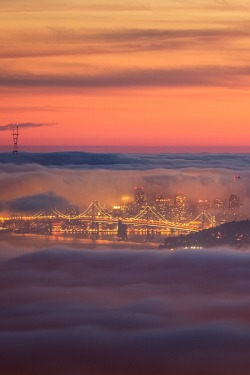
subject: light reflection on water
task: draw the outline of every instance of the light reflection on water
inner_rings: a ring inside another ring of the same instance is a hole
[[[129,233],[129,237],[127,241],[118,241],[115,233],[110,233],[102,232],[99,238],[91,238],[90,234],[68,234],[60,232],[57,232],[50,235],[34,234],[22,234],[0,233],[0,248],[4,250],[0,252],[0,258],[11,258],[14,256],[20,256],[27,253],[33,253],[42,250],[56,247],[57,248],[65,248],[78,251],[91,250],[100,251],[105,250],[132,250],[145,250],[164,251],[159,249],[159,245],[163,243],[165,238],[169,236],[175,236],[180,233],[157,233],[153,242],[145,241],[146,233]]]
[[[85,242],[87,241],[94,242],[101,244],[112,242],[118,244],[118,243],[137,244],[153,243],[156,246],[164,242],[165,238],[171,236],[176,236],[180,233],[155,233],[153,239],[147,239],[146,233],[129,233],[127,241],[122,241],[117,238],[116,234],[112,233],[103,232],[97,236],[91,236],[91,234],[70,234],[55,233],[50,236],[51,239],[55,241],[65,239],[76,242],[82,241]]]
[[[114,233],[103,233],[98,237],[96,238],[86,234],[66,234],[57,232],[51,235],[23,234],[4,234],[0,236],[0,241],[9,241],[18,246],[25,246],[35,248],[42,248],[48,246],[69,245],[76,248],[93,248],[102,247],[129,248],[139,248],[148,249],[153,248],[157,249],[161,243],[163,243],[165,238],[170,235],[173,236],[178,234],[157,233],[152,241],[147,241],[145,233],[130,234],[127,241],[119,241]]]

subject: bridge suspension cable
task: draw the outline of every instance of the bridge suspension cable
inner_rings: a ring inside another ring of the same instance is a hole
[[[147,216],[149,212],[153,214],[158,220],[166,223],[170,223],[158,212],[157,212],[155,208],[150,206],[146,206],[143,211],[138,214],[134,219],[141,219],[144,217],[142,216]]]
[[[111,219],[113,217],[101,206],[100,202],[97,201],[96,204],[96,206],[99,212],[101,213],[106,217]]]
[[[106,211],[101,205],[98,201],[93,201],[86,209],[86,210],[81,213],[82,214],[72,216],[64,214],[56,208],[52,210],[55,214],[62,218],[67,219],[79,219],[87,217],[91,217],[93,208],[95,209],[97,213],[99,213],[105,217],[111,219],[112,219],[112,216],[108,213]]]
[[[198,221],[200,219],[204,220],[204,218],[206,218],[210,224],[212,226],[216,226],[217,224],[214,216],[209,213],[205,211],[202,211],[195,219],[190,222]]]
[[[42,210],[38,211],[36,214],[32,215],[36,218],[40,216],[43,216],[44,212],[45,211]]]

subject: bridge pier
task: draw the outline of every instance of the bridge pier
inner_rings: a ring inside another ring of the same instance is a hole
[[[147,226],[146,235],[146,236],[145,240],[151,242],[149,241],[153,241],[155,237],[154,230],[151,228]]]
[[[128,239],[127,232],[127,225],[122,223],[122,220],[119,219],[118,222],[117,234],[118,240],[120,240],[124,241]]]

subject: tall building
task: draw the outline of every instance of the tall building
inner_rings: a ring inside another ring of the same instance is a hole
[[[226,206],[225,202],[223,200],[219,199],[215,199],[213,203],[213,208],[217,210],[221,210],[225,208]]]
[[[144,187],[135,187],[134,194],[134,200],[137,205],[140,206],[142,205],[145,199],[145,194]]]
[[[171,220],[174,206],[174,200],[170,198],[164,198],[162,194],[160,196],[155,199],[155,207],[158,212],[164,217],[168,220]]]
[[[197,202],[197,207],[198,213],[202,213],[201,212],[209,210],[211,208],[211,204],[209,200],[205,199],[199,199]]]
[[[185,221],[187,218],[187,197],[182,194],[180,194],[178,193],[174,198],[173,217],[174,220],[177,221]]]
[[[122,216],[122,209],[120,205],[115,205],[114,207],[113,205],[112,211],[112,215],[113,217],[117,217],[118,218]]]
[[[229,198],[228,205],[229,209],[234,210],[232,209],[236,209],[241,207],[241,202],[239,196],[235,194],[231,194]]]

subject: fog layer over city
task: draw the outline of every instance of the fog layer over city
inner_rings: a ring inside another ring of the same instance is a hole
[[[162,193],[166,197],[173,197],[178,191],[193,199],[228,199],[231,193],[239,195],[247,208],[250,195],[250,174],[248,170],[250,159],[249,155],[229,154],[214,155],[208,154],[182,154],[138,155],[70,153],[64,153],[64,158],[57,154],[20,154],[18,160],[5,154],[0,155],[1,166],[0,173],[0,209],[5,212],[16,211],[14,212],[36,211],[50,206],[59,208],[70,202],[82,208],[86,207],[92,200],[99,200],[102,204],[110,206],[118,203],[124,195],[133,199],[134,186],[144,186],[146,198],[153,199]],[[235,180],[233,175],[240,175],[240,179]]]
[[[250,255],[249,251],[235,252],[226,248],[198,251],[177,251],[121,249],[108,247],[79,249],[60,246],[37,249],[37,245],[16,246],[12,243],[2,242],[2,254],[0,264],[1,301],[0,306],[0,361],[1,369],[5,375],[11,375],[15,373],[29,375],[51,373],[64,375],[139,374],[151,375],[156,372],[160,374],[207,375],[247,375],[249,370],[250,331],[249,327],[250,305],[249,299],[250,291],[249,275]]]

